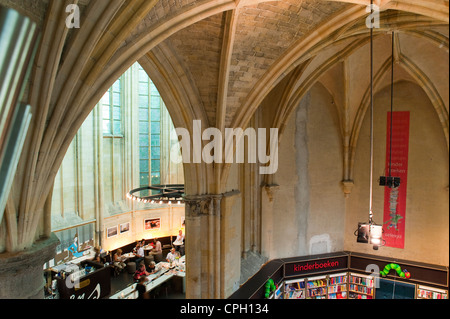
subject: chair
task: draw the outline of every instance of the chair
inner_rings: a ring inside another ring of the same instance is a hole
[[[149,266],[150,262],[154,261],[154,259],[153,255],[147,255],[149,256],[145,256],[144,259],[144,263],[146,267]]]
[[[163,261],[163,253],[161,252],[159,253],[154,255],[154,259],[155,263],[159,263],[159,262]]]
[[[136,270],[136,263],[134,262],[128,262],[126,268],[128,273],[130,274],[134,274]]]

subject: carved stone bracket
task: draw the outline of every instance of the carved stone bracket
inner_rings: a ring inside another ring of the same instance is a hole
[[[203,215],[209,215],[212,207],[212,203],[211,201],[212,199],[210,195],[201,195],[197,196],[186,196],[184,200],[185,202],[185,213],[187,217],[197,217]]]
[[[352,191],[354,185],[354,181],[352,180],[343,180],[342,182],[343,186],[343,190],[345,198],[348,198],[349,196]]]
[[[267,185],[263,185],[263,188],[266,192],[267,196],[269,200],[269,202],[272,202],[276,191],[279,189],[279,185],[277,184],[265,184]]]
[[[233,196],[240,194],[239,190],[233,190],[233,191],[221,194],[216,194],[194,195],[189,195],[185,196],[184,200],[185,204],[185,213],[187,217],[196,217],[204,215],[213,215],[220,214],[220,209],[219,209],[221,201],[224,197],[228,197]]]

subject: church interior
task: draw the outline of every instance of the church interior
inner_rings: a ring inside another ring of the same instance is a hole
[[[136,241],[159,239],[167,255],[179,232],[183,232],[183,297],[189,299],[225,299],[234,296],[250,297],[267,279],[255,284],[251,293],[242,293],[263,268],[279,262],[282,272],[276,285],[312,268],[301,262],[322,257],[326,265],[333,267],[332,257],[350,261],[340,271],[354,271],[363,257],[385,263],[407,265],[412,277],[397,279],[406,285],[413,281],[417,299],[420,285],[432,286],[448,299],[449,231],[449,0],[121,0],[0,0],[0,178],[0,298],[42,299],[48,293],[47,270],[66,263],[86,249],[99,247],[106,253],[135,246]],[[365,224],[370,228],[368,241],[360,240],[360,231]],[[382,228],[382,238],[375,241],[370,233]],[[161,195],[153,185],[177,195]],[[434,281],[431,269],[444,275]]]

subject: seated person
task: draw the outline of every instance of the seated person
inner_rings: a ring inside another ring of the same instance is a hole
[[[135,280],[139,280],[142,276],[146,276],[150,275],[150,273],[146,271],[145,265],[143,262],[139,264],[139,267],[135,272],[133,276],[134,281]]]
[[[171,248],[170,252],[167,254],[166,258],[167,262],[171,263],[175,261],[176,256],[175,252],[175,248]]]
[[[152,247],[153,247],[149,254],[150,255],[154,255],[161,254],[162,252],[162,246],[160,241],[155,238],[154,237],[152,244],[153,244]]]
[[[141,242],[137,241],[136,244],[137,245],[133,248],[132,252],[135,253],[136,253],[140,246]]]
[[[122,251],[120,248],[114,253],[113,258],[113,263],[115,267],[119,270],[119,272],[123,270],[124,269],[126,265],[123,260],[124,260],[124,257],[122,255]]]
[[[136,256],[136,261],[135,259],[136,265],[139,265],[144,259],[145,254],[144,251],[142,243],[140,243],[138,249],[137,247]]]
[[[149,265],[148,270],[150,274],[155,274],[157,272],[161,269],[161,265],[159,263],[158,265],[153,261],[151,261]]]
[[[93,257],[92,261],[100,264],[104,264],[105,261],[103,257],[101,257],[101,250],[99,246],[96,246],[94,249],[94,259]]]

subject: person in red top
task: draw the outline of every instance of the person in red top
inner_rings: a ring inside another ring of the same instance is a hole
[[[147,276],[151,274],[146,271],[145,264],[142,262],[141,262],[138,269],[135,272],[133,278],[135,280],[139,280],[141,276]]]

